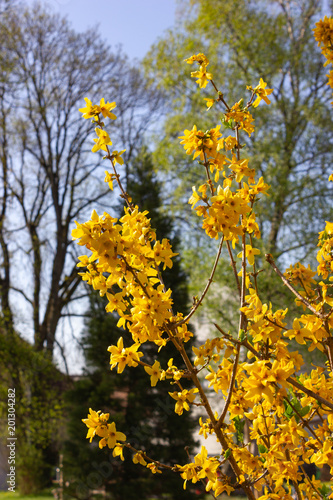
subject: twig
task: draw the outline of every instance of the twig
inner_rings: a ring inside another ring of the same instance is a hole
[[[221,426],[223,423],[230,404],[233,390],[236,377],[239,358],[241,344],[238,343],[237,348],[237,350],[234,361],[233,366],[232,374],[228,390],[227,396],[222,413],[217,423],[218,426]]]
[[[218,94],[219,96],[218,100],[222,102],[225,106],[228,112],[230,111],[230,108],[225,101],[223,97],[223,96],[222,92],[219,91],[216,86],[212,79],[210,81],[213,87]]]
[[[253,268],[253,275],[255,287],[256,294],[258,295],[258,289],[257,278],[258,272],[256,270],[256,264],[254,259]],[[253,247],[253,241],[252,234],[249,234],[251,247]]]
[[[124,261],[126,269],[131,272],[131,273],[141,288],[148,299],[150,299],[148,292],[141,282],[136,273],[134,269],[129,265],[127,261],[123,255],[120,256],[123,261]]]
[[[229,240],[226,243],[229,255],[231,261],[231,265],[233,270],[234,275],[238,290],[239,294],[239,297],[241,297],[241,288],[237,271],[236,266],[235,260],[234,260]]]
[[[137,453],[138,453],[146,460],[157,465],[159,467],[163,468],[176,472],[178,471],[178,467],[176,466],[170,466],[162,463],[149,457],[146,453],[133,447],[130,443],[125,443],[122,445]]]
[[[303,426],[307,427],[308,429],[313,435],[320,444],[323,445],[323,444],[319,438],[317,436],[309,424],[300,414],[294,406],[286,396],[284,396],[284,398],[303,423]]]
[[[309,476],[301,464],[300,467],[305,477],[309,482],[311,486],[316,492],[320,497],[320,498],[324,498],[323,496],[316,487],[311,480]]]
[[[217,437],[222,446],[223,450],[226,451],[229,447],[228,441],[221,428],[217,425],[217,421],[214,415],[214,413],[210,405],[205,392],[198,378],[196,368],[192,364],[181,342],[178,342],[177,338],[170,336],[171,340],[179,351],[191,376],[193,382],[199,392],[203,406],[204,406],[208,416],[210,419]],[[228,460],[238,480],[241,476],[242,472],[232,453],[231,453]],[[242,483],[241,486],[249,500],[256,500],[251,489],[247,484]]]
[[[302,496],[297,480],[291,480],[292,483],[295,489],[295,490],[297,497],[298,500],[302,500]],[[285,449],[285,451],[286,457],[289,463],[291,463],[291,458],[289,449]]]
[[[268,471],[267,469],[266,469],[263,474],[262,474],[256,479],[250,483],[249,482],[249,486],[252,486],[257,482],[267,475]]]
[[[205,151],[203,151],[204,159],[204,164],[206,172],[207,180],[208,186],[209,184],[210,191],[212,196],[214,196],[214,189],[213,184],[210,178],[209,172],[209,168],[208,168],[210,163],[207,159]]]
[[[223,331],[221,327],[215,323],[213,323],[215,327],[219,330],[221,334],[231,342],[235,344],[236,345],[242,343],[239,340],[235,339],[229,334]]]
[[[243,233],[242,238],[242,278],[241,299],[241,307],[242,309],[245,305],[245,301],[246,281],[246,237],[245,233]],[[245,326],[246,321],[246,317],[245,312],[241,310],[239,326],[239,333]]]
[[[188,315],[180,321],[172,325],[173,328],[176,327],[180,326],[188,321],[198,308],[202,302],[209,289],[212,282],[213,282],[213,278],[216,270],[221,253],[224,240],[224,236],[222,236],[218,249],[213,267],[205,288],[200,298],[194,305]]]

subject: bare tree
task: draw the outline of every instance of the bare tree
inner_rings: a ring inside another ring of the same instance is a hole
[[[93,125],[81,117],[78,108],[84,106],[83,98],[115,100],[120,104],[119,112],[132,118],[131,130],[126,129],[121,118],[114,132],[128,149],[130,157],[140,141],[161,101],[160,93],[152,89],[148,89],[138,71],[133,69],[119,50],[114,55],[93,29],[82,34],[74,33],[66,20],[57,15],[47,13],[37,3],[33,8],[17,14],[10,11],[1,27],[5,44],[3,50],[7,58],[16,62],[11,68],[11,77],[4,85],[0,109],[2,161],[2,203],[0,207],[0,241],[3,273],[0,277],[1,302],[3,313],[8,310],[11,323],[15,314],[8,295],[9,287],[30,306],[25,310],[33,326],[35,347],[38,351],[46,349],[51,357],[57,340],[56,331],[64,310],[86,293],[78,288],[81,281],[77,274],[75,250],[72,245],[70,233],[76,219],[82,220],[104,197],[109,190],[101,188],[103,167],[90,151],[92,145]]]

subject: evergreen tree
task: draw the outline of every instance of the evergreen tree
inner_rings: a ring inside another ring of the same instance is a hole
[[[90,301],[90,318],[87,323],[82,342],[86,361],[86,375],[76,383],[69,396],[73,403],[69,433],[71,438],[65,455],[66,467],[77,480],[71,487],[73,494],[83,497],[88,495],[88,490],[104,485],[112,498],[117,499],[147,498],[150,493],[162,497],[165,493],[174,498],[182,482],[173,472],[164,472],[157,478],[147,469],[134,464],[131,460],[120,461],[118,456],[115,460],[109,450],[96,450],[96,454],[84,441],[84,429],[79,420],[85,417],[89,407],[98,408],[111,414],[119,429],[126,429],[127,440],[134,446],[146,450],[149,456],[156,457],[164,463],[186,463],[188,458],[185,446],[191,451],[195,445],[192,435],[194,425],[193,418],[188,414],[181,419],[174,413],[174,404],[168,393],[171,389],[168,382],[159,382],[155,388],[149,388],[148,374],[140,367],[133,369],[127,367],[121,377],[109,370],[109,354],[106,348],[111,344],[116,344],[119,337],[123,337],[126,345],[126,332],[116,326],[118,318],[105,312],[105,301],[96,294],[92,294]],[[160,185],[154,172],[150,153],[144,147],[127,172],[127,189],[136,204],[143,210],[149,210],[152,225],[157,231],[157,238],[169,237],[175,251],[178,243],[171,218],[160,211]],[[167,288],[173,289],[173,298],[177,311],[185,312],[188,301],[187,290],[187,278],[181,268],[179,256],[173,260],[173,268],[162,274]],[[154,347],[143,345],[146,360],[153,364],[157,351]],[[161,365],[165,367],[171,355],[167,345],[161,352],[163,358]],[[186,490],[183,498],[192,498],[193,494]]]

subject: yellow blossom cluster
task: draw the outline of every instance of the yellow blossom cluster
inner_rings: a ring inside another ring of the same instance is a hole
[[[200,54],[194,55],[189,58],[184,60],[189,64],[194,64],[192,63],[197,62],[199,65],[199,70],[194,72],[191,72],[191,77],[196,78],[197,78],[196,84],[197,82],[201,89],[206,87],[209,80],[212,80],[212,74],[207,72],[207,66],[209,65],[209,61],[205,55],[201,53]]]
[[[154,342],[158,345],[164,345],[167,337],[163,335],[167,324],[173,321],[171,290],[165,290],[159,278],[159,266],[172,268],[172,257],[175,255],[168,240],[156,241],[156,235],[150,226],[150,221],[147,217],[148,211],[142,212],[136,207],[132,210],[125,208],[125,215],[118,220],[105,213],[100,217],[94,210],[91,220],[82,224],[77,223],[77,228],[72,231],[73,239],[77,239],[79,245],[87,247],[92,253],[89,257],[85,255],[80,257],[79,267],[86,267],[85,271],[81,273],[82,279],[108,298],[107,312],[116,311],[120,317],[118,326],[126,327],[131,333],[134,342],[141,344],[149,340]],[[124,357],[126,363],[133,363],[133,355]],[[112,351],[114,364],[120,355]],[[186,333],[178,329],[176,333],[186,338]]]
[[[195,210],[197,214],[203,216],[203,227],[208,235],[212,238],[217,239],[222,233],[226,240],[233,240],[233,242],[238,242],[238,238],[242,233],[242,227],[240,221],[240,215],[247,215],[252,210],[246,201],[238,194],[232,192],[228,186],[223,189],[221,186],[218,186],[216,194],[208,200],[206,195],[207,187],[207,183],[199,187],[199,194],[193,187],[193,193],[189,201],[193,208],[199,200],[206,204],[197,206]]]
[[[225,240],[231,240],[234,247],[246,228],[257,236],[261,236],[255,214],[252,209],[254,203],[260,194],[266,194],[269,187],[261,177],[256,184],[255,177],[255,171],[249,167],[249,159],[239,157],[240,145],[237,138],[239,130],[245,130],[250,136],[254,130],[253,118],[248,110],[248,106],[242,107],[242,100],[226,110],[223,117],[224,122],[233,127],[236,132],[236,136],[222,137],[220,125],[205,132],[197,129],[195,124],[191,130],[186,129],[180,138],[187,155],[193,155],[193,160],[197,158],[205,165],[207,173],[207,181],[197,189],[193,187],[193,192],[189,202],[194,209],[198,215],[203,217],[203,227],[210,238],[218,239],[222,234]],[[265,88],[267,84],[261,80],[259,84],[253,91],[253,96],[257,94],[256,106],[263,99],[266,103],[270,102],[266,96],[273,91]],[[186,61],[205,61],[203,54],[199,54]],[[237,191],[230,189],[234,179],[238,187]],[[217,184],[221,175],[224,177],[223,186]],[[209,175],[209,172],[214,175],[215,186]]]
[[[94,121],[98,121],[98,114],[102,114],[105,119],[107,117],[114,120],[117,117],[111,112],[116,106],[116,102],[108,103],[110,102],[105,103],[105,99],[102,98],[99,105],[93,105],[91,101],[87,98],[84,98],[86,104],[86,108],[80,108],[79,111],[83,114],[83,118],[88,119],[92,117]]]
[[[174,312],[171,291],[164,287],[161,271],[172,267],[172,259],[175,255],[168,240],[158,241],[146,212],[141,212],[122,188],[116,165],[122,165],[122,151],[109,152],[110,139],[99,117],[110,112],[114,103],[94,105],[87,99],[83,118],[92,118],[97,124],[94,150],[103,149],[114,170],[104,178],[111,188],[116,181],[128,206],[119,220],[105,213],[101,217],[94,211],[89,222],[77,224],[72,237],[91,252],[90,256],[81,256],[78,266],[86,269],[79,275],[109,301],[106,310],[119,316],[118,325],[130,332],[131,344],[121,337],[115,346],[109,346],[111,368],[121,373],[126,367],[143,367],[150,379],[151,386],[170,382],[175,389],[168,393],[175,402],[175,411],[179,416],[196,404],[202,411],[199,420],[199,434],[206,438],[214,433],[221,447],[218,456],[209,456],[205,446],[185,465],[163,464],[127,443],[125,435],[117,431],[114,423],[108,424],[109,415],[91,410],[84,422],[88,428],[87,438],[100,437],[99,447],[109,446],[122,460],[124,446],[133,452],[133,462],[148,468],[155,474],[169,468],[183,478],[185,484],[203,482],[215,497],[241,488],[250,500],[293,499],[296,491],[297,500],[333,498],[333,492],[323,493],[321,482],[306,473],[307,465],[328,466],[333,471],[333,299],[330,282],[333,278],[333,223],[327,222],[324,230],[319,233],[318,265],[316,270],[297,262],[282,273],[270,254],[264,258],[295,298],[299,313],[291,318],[288,309],[276,309],[272,304],[263,302],[258,276],[264,257],[261,252],[260,233],[255,211],[257,203],[269,188],[262,177],[257,180],[249,158],[243,157],[240,133],[254,134],[254,120],[249,111],[250,107],[256,108],[261,102],[271,104],[268,98],[273,92],[261,78],[256,87],[247,86],[252,95],[245,106],[242,99],[232,106],[228,105],[207,72],[208,60],[201,52],[186,60],[190,64],[197,62],[201,68],[192,74],[202,89],[211,81],[217,93],[216,99],[207,98],[207,107],[217,104],[223,107],[221,120],[227,131],[225,137],[220,125],[204,132],[195,125],[180,137],[187,155],[191,155],[202,166],[203,180],[198,188],[193,187],[189,203],[202,221],[203,228],[209,237],[220,241],[213,267],[201,296],[195,298],[187,316]],[[197,312],[213,280],[224,245],[227,249],[235,280],[235,295],[239,300],[238,328],[225,332],[222,325],[214,324],[219,335],[193,347],[193,362],[183,346],[192,336],[187,327],[190,318]],[[183,365],[176,366],[172,357],[164,368],[156,358],[152,365],[145,362],[142,344],[151,341],[160,348],[170,341],[183,359]],[[315,36],[319,43],[324,45],[324,54],[332,54],[331,40],[332,20],[326,18],[316,25]],[[307,374],[303,357],[304,350],[312,351],[317,348],[326,359],[324,366],[314,366]],[[224,403],[220,412],[214,411],[209,395],[216,393]],[[182,385],[184,377],[192,382],[191,389]],[[229,465],[233,471],[232,478],[228,472]]]
[[[204,365],[208,361],[212,360],[213,361],[218,361],[220,357],[219,354],[225,346],[225,341],[221,338],[214,338],[212,339],[207,339],[205,343],[198,347],[194,346],[192,348],[196,356],[194,360],[194,366],[198,366],[199,364]]]
[[[213,457],[208,457],[208,453],[206,448],[202,445],[201,452],[194,457],[194,462],[183,466],[179,467],[180,474],[184,480],[184,488],[185,490],[187,481],[190,480],[195,483],[203,479],[208,479],[206,491],[212,491],[216,497],[225,491],[229,494],[233,489],[230,484],[230,483],[225,480],[219,478],[219,470],[220,464],[219,460]]]
[[[313,284],[316,284],[316,280],[313,279],[317,272],[311,270],[309,265],[306,267],[299,262],[294,265],[291,264],[289,268],[285,272],[284,274],[291,283],[296,286],[301,286],[304,290],[304,291],[308,296],[311,292]]]
[[[273,89],[266,89],[267,83],[262,80],[264,79],[260,78],[259,84],[253,89],[251,86],[247,86],[247,89],[250,90],[256,95],[256,99],[253,104],[253,107],[257,107],[260,103],[263,99],[266,104],[270,104],[271,101],[269,100],[267,96],[271,94],[273,91]]]
[[[124,433],[116,431],[116,426],[114,422],[108,424],[109,414],[93,411],[90,407],[88,417],[82,420],[88,428],[88,432],[86,437],[91,441],[95,435],[102,438],[99,442],[99,447],[102,448],[108,446],[109,448],[122,447],[122,445],[117,441],[126,441],[126,437]]]
[[[317,259],[319,263],[317,269],[318,275],[322,275],[325,280],[333,271],[333,223],[329,222],[326,222],[325,229],[319,233],[319,241],[318,245],[320,248],[317,255]]]
[[[326,59],[325,66],[333,63],[333,18],[325,16],[324,19],[316,23],[316,28],[312,31],[314,31],[314,36],[318,44],[321,49],[322,53]],[[328,85],[333,89],[333,70],[331,69],[328,75]]]
[[[224,121],[229,123],[231,119],[237,126],[238,124],[239,130],[244,130],[250,137],[254,130],[254,123],[253,125],[254,120],[252,116],[246,107],[244,109],[241,105],[243,100],[233,105],[230,110],[225,113]]]
[[[178,415],[182,415],[184,408],[187,412],[190,409],[189,402],[191,403],[195,400],[196,394],[198,391],[198,389],[192,389],[188,390],[184,389],[182,391],[174,392],[169,392],[169,394],[172,398],[176,400],[175,411]]]

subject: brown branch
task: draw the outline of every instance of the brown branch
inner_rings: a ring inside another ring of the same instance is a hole
[[[294,487],[296,492],[297,500],[302,500],[302,496],[297,480],[291,480],[292,483]],[[285,454],[287,459],[290,464],[291,462],[291,458],[289,449],[285,449]]]
[[[236,377],[239,358],[241,344],[239,342],[237,346],[237,351],[235,357],[233,365],[232,374],[228,390],[227,396],[222,413],[216,425],[221,427],[223,423],[225,418],[231,401],[232,395],[233,390]]]
[[[208,400],[205,392],[197,376],[197,369],[192,364],[180,340],[176,338],[167,330],[169,336],[182,357],[193,382],[198,391],[201,398],[202,406],[204,406],[208,416],[209,417],[214,428],[215,433],[224,451],[229,449],[228,441],[224,434],[222,429],[217,425],[217,421]],[[228,460],[238,480],[242,474],[241,470],[235,459],[232,452],[228,459]],[[242,483],[240,486],[250,500],[256,500],[251,489],[246,483]]]
[[[149,457],[146,453],[133,447],[130,443],[125,443],[122,445],[137,453],[138,453],[146,460],[157,465],[159,467],[167,469],[176,472],[178,471],[178,466],[170,466],[162,463]]]
[[[120,180],[120,176],[117,171],[115,165],[113,161],[113,155],[111,154],[108,146],[106,146],[107,150],[107,154],[104,158],[109,159],[112,166],[113,171],[119,187],[121,191],[123,197],[131,213],[133,210],[133,206],[131,202],[130,201],[128,194],[124,189]]]
[[[143,291],[143,292],[148,299],[150,299],[148,292],[144,286],[141,282],[136,273],[135,269],[130,266],[127,261],[123,255],[120,255],[121,259],[124,261],[126,269],[131,272],[135,280],[139,285]]]
[[[211,83],[214,89],[218,94],[219,96],[218,100],[222,102],[228,111],[230,111],[230,107],[229,107],[224,99],[223,94],[221,91],[219,91],[215,84],[213,80],[210,80]]]
[[[201,304],[209,289],[211,284],[212,284],[214,275],[218,264],[221,253],[224,240],[224,236],[222,236],[215,259],[215,260],[210,276],[208,280],[205,288],[200,298],[194,305],[191,310],[186,317],[182,320],[173,325],[173,327],[176,327],[181,325],[187,322],[196,311]]]
[[[255,287],[256,294],[258,295],[258,290],[257,277],[258,273],[256,269],[256,264],[254,259],[253,268],[253,275]],[[250,243],[253,248],[253,241],[252,234],[249,234],[250,242]]]
[[[233,270],[234,275],[238,290],[239,294],[239,297],[241,297],[241,288],[237,271],[236,266],[236,264],[232,254],[232,252],[229,241],[226,242],[229,255],[231,261],[231,265]]]
[[[246,237],[245,233],[243,233],[242,238],[242,278],[241,299],[241,307],[242,309],[245,305],[246,281]],[[245,330],[245,326],[247,319],[245,313],[241,309],[240,313],[239,332],[244,328]]]
[[[306,479],[307,479],[311,486],[316,492],[320,497],[320,498],[324,498],[323,496],[312,482],[309,476],[305,470],[302,465],[300,465],[300,469],[301,469]]]
[[[321,396],[308,389],[298,382],[290,377],[289,376],[286,380],[286,381],[298,389],[322,404],[333,410],[333,404],[325,399]]]

